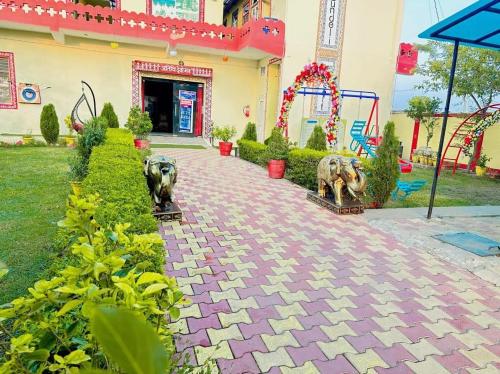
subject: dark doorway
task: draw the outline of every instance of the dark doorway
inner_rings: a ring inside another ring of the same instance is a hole
[[[153,126],[153,132],[173,133],[173,81],[149,78],[143,78],[144,100],[144,110],[149,113]]]
[[[203,107],[203,84],[154,78],[142,78],[144,111],[148,112],[153,124],[153,132],[167,133],[182,136],[198,136],[202,135]]]

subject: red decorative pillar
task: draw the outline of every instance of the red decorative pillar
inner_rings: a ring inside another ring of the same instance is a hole
[[[413,153],[417,147],[418,143],[419,131],[420,126],[420,122],[417,120],[415,120],[414,124],[413,135],[410,153],[410,160],[413,161]]]
[[[202,136],[203,112],[203,102],[204,98],[203,85],[198,85],[197,94],[196,119],[195,122],[194,136]]]

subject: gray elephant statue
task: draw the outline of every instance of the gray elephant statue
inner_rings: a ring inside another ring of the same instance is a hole
[[[346,198],[359,203],[361,197],[364,196],[367,185],[366,175],[361,170],[361,165],[360,161],[354,158],[350,158],[337,155],[331,155],[323,158],[319,163],[317,171],[318,195],[322,198],[327,197],[327,187],[333,193],[336,206],[343,206]]]
[[[148,186],[155,202],[157,209],[164,211],[170,209],[174,200],[174,195],[173,191],[177,178],[177,173],[176,160],[167,156],[156,155],[147,158],[144,162],[144,173],[147,179]]]

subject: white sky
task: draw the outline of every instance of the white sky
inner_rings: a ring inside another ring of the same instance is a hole
[[[422,43],[426,41],[418,38],[418,34],[434,24],[438,21],[435,8],[435,2],[441,20],[472,4],[476,0],[404,0],[405,4],[403,27],[401,37],[401,42],[415,42]],[[421,81],[421,77],[414,75],[415,76],[396,75],[395,91],[393,105],[393,109],[397,110],[401,110],[406,108],[408,100],[412,97],[420,94],[440,97],[444,101],[445,92],[433,93],[419,92],[413,87]],[[460,99],[453,99],[451,111],[464,111],[464,102]],[[418,57],[420,62],[423,55]]]

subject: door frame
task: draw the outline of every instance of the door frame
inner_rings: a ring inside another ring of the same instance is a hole
[[[210,68],[198,67],[175,65],[163,63],[157,63],[142,61],[133,61],[132,66],[132,105],[142,106],[143,92],[142,78],[155,78],[196,83],[201,83],[204,85],[203,102],[203,127],[202,136],[206,139],[211,138],[212,126],[212,88],[213,70]]]

